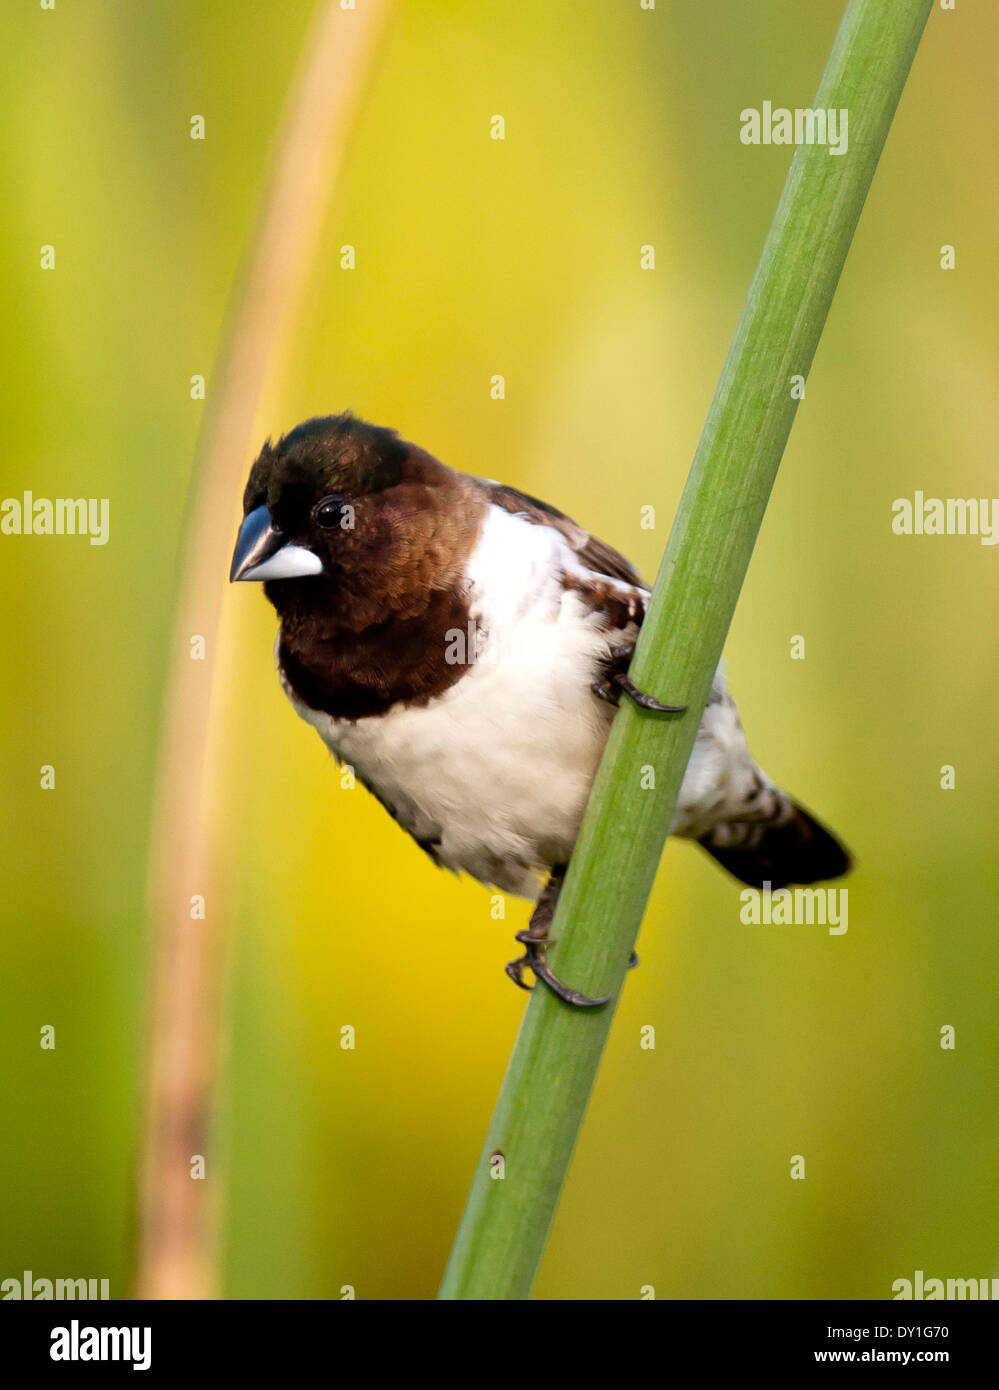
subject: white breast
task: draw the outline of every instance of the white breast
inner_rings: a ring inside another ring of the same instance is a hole
[[[613,712],[590,691],[598,660],[608,646],[578,599],[562,590],[558,555],[565,543],[559,534],[492,507],[467,568],[472,631],[451,638],[452,655],[471,657],[466,675],[431,702],[350,723],[307,708],[285,687],[302,717],[313,724],[339,761],[352,765],[418,840],[430,842],[443,864],[511,892],[535,895],[539,867],[568,860]]]

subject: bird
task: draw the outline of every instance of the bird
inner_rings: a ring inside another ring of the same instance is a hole
[[[528,990],[527,971],[568,1005],[592,1009],[610,997],[589,997],[557,978],[546,956],[555,908],[616,707],[626,698],[657,719],[675,718],[686,708],[639,689],[627,673],[651,592],[629,560],[554,507],[512,487],[451,468],[389,427],[374,425],[349,412],[305,420],[273,443],[268,437],[249,471],[229,582],[259,581],[280,619],[275,651],[279,681],[295,710],[437,865],[536,903],[527,929],[515,935],[524,952],[505,967],[512,981]],[[696,842],[741,883],[770,890],[838,878],[851,867],[851,855],[831,832],[765,774],[752,756],[721,663],[716,671],[680,791],[670,834]]]

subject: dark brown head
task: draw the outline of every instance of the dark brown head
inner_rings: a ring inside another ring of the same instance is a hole
[[[367,680],[360,669],[362,663],[414,668],[414,679],[444,648],[443,629],[453,626],[465,607],[464,568],[481,526],[487,506],[480,483],[443,465],[393,432],[345,414],[306,421],[274,444],[267,442],[253,465],[244,495],[244,515],[233,557],[230,580],[261,580],[282,621],[282,648],[289,669],[297,659],[328,684],[335,679]]]
[[[332,571],[338,563],[337,543],[341,535],[356,528],[356,507],[360,498],[393,487],[400,479],[408,448],[393,431],[371,426],[346,414],[307,421],[280,439],[275,447],[268,439],[252,467],[244,495],[244,521],[233,559],[230,580],[302,578]]]
[[[297,589],[321,576],[347,588],[350,597],[376,596],[391,608],[404,589],[447,586],[461,565],[480,519],[481,503],[472,480],[447,468],[390,429],[371,425],[348,414],[308,420],[273,444],[268,440],[252,467],[244,495],[244,519],[235,548],[230,580],[265,580],[268,597],[279,607],[285,583],[298,580]]]

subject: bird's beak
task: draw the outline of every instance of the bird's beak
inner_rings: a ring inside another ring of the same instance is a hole
[[[230,582],[243,581],[264,581],[316,575],[323,572],[322,562],[310,549],[289,542],[286,534],[274,525],[267,505],[262,505],[245,516],[237,537],[230,572]]]

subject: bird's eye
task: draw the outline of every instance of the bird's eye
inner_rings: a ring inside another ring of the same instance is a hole
[[[343,503],[341,498],[336,496],[328,496],[320,501],[315,507],[313,513],[314,518],[318,525],[326,529],[334,527],[339,523]]]

